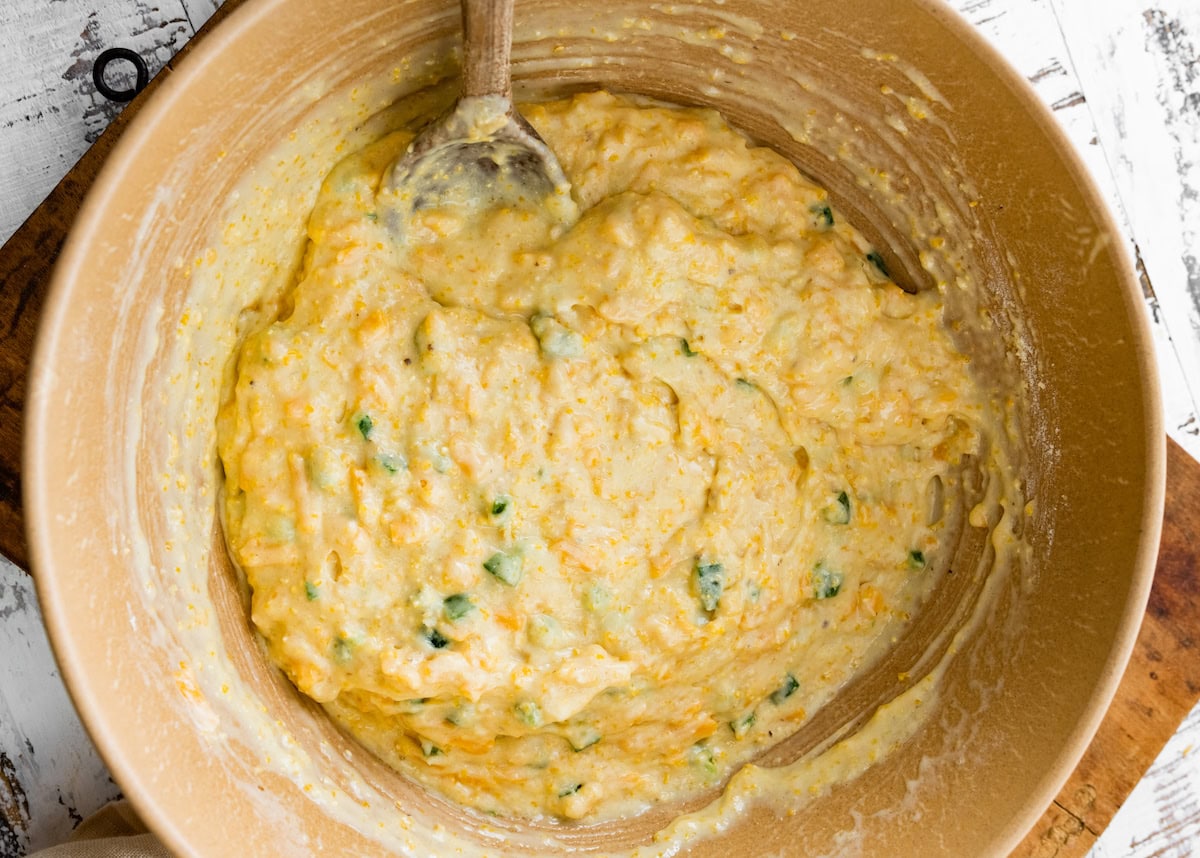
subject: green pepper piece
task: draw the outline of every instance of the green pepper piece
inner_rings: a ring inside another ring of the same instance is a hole
[[[725,574],[723,565],[718,562],[707,562],[697,559],[694,569],[694,580],[700,603],[703,609],[710,614],[718,609],[724,586]]]
[[[508,586],[516,586],[523,576],[523,561],[520,555],[501,552],[496,552],[483,562],[483,567],[500,582]]]

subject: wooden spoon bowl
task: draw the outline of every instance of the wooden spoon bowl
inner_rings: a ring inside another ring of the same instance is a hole
[[[387,213],[387,222],[399,240],[403,240],[410,217],[423,210],[448,206],[461,210],[483,210],[499,206],[541,208],[557,222],[570,224],[579,213],[570,198],[570,186],[553,152],[513,105],[510,68],[513,12],[513,0],[462,0],[464,66],[461,95],[451,110],[425,127],[389,172],[379,195],[379,209]]]

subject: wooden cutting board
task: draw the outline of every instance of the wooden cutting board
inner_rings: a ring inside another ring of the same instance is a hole
[[[1166,514],[1156,577],[1135,651],[1110,710],[1078,768],[1012,858],[1083,858],[1173,733],[1200,698],[1200,580],[1196,576],[1200,539],[1200,464],[1169,440]],[[28,363],[51,269],[85,193],[111,148],[144,100],[144,94],[130,104],[0,251],[0,551],[23,568],[28,567],[21,509],[20,465],[22,441],[22,416]],[[148,90],[170,74],[175,63],[208,31],[243,1],[227,0],[192,41],[151,83]]]

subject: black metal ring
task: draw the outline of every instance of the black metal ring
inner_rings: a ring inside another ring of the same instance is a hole
[[[139,54],[127,48],[110,48],[102,52],[93,63],[92,77],[97,91],[107,99],[118,102],[129,102],[145,88],[149,81],[149,72],[145,62]],[[133,89],[121,90],[114,90],[104,81],[104,74],[109,64],[121,60],[129,61],[136,68],[136,82]]]

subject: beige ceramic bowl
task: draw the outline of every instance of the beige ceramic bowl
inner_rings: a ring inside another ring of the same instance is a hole
[[[797,159],[891,248],[890,263],[918,273],[920,254],[939,275],[930,237],[942,232],[969,253],[971,285],[997,324],[985,353],[1009,355],[1030,386],[1024,426],[1033,568],[997,584],[994,610],[959,642],[933,716],[897,754],[786,818],[752,808],[720,839],[695,843],[689,855],[1004,855],[1049,803],[1102,717],[1133,643],[1151,581],[1164,486],[1164,443],[1148,333],[1139,292],[1115,228],[1074,154],[1029,90],[955,15],[930,0],[727,0],[687,6],[524,0],[518,4],[515,57],[518,86],[532,96],[597,86],[718,107],[746,131]],[[457,10],[449,0],[252,0],[233,13],[160,87],[125,134],[90,194],[56,270],[39,337],[28,404],[25,470],[29,541],[44,612],[68,688],[114,775],[153,829],[180,855],[380,854],[403,841],[402,826],[443,822],[452,835],[474,824],[383,769],[345,739],[265,663],[245,616],[245,596],[224,556],[217,519],[211,404],[227,354],[198,342],[182,366],[172,365],[190,289],[189,261],[203,256],[235,181],[307,118],[363,81],[384,76],[389,99],[438,74],[456,41]],[[644,841],[676,808],[597,830],[494,824],[507,831],[501,851],[574,848],[603,854]],[[903,662],[966,620],[988,544],[967,530],[960,548],[960,583],[902,644]],[[895,691],[895,677],[876,674],[847,691],[823,717],[824,731],[856,722]],[[219,303],[188,308],[190,329],[225,330],[232,322]],[[803,751],[795,741],[776,756]]]

